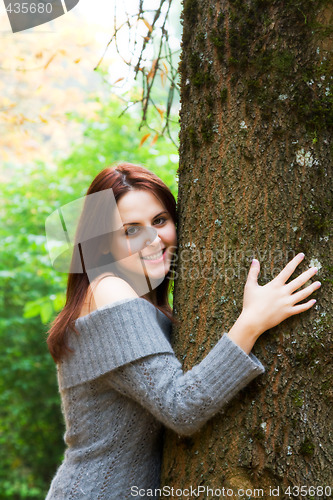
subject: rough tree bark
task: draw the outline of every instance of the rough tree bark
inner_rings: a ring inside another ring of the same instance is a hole
[[[260,285],[270,281],[297,252],[304,251],[305,259],[297,274],[314,264],[320,268],[316,278],[322,282],[322,289],[313,295],[318,302],[311,311],[290,319],[260,337],[253,351],[265,365],[266,373],[251,383],[220,413],[210,420],[200,432],[188,438],[181,438],[168,431],[166,435],[161,484],[179,488],[201,485],[216,489],[223,486],[233,488],[234,496],[224,495],[219,498],[242,498],[237,488],[264,488],[265,494],[257,492],[245,498],[269,498],[269,487],[281,487],[277,498],[288,498],[284,492],[288,486],[332,486],[333,453],[332,404],[332,305],[329,299],[332,288],[332,271],[330,237],[332,214],[332,173],[330,169],[333,153],[331,138],[333,119],[332,102],[332,3],[324,0],[217,0],[183,0],[183,51],[181,63],[181,116],[179,186],[179,260],[174,302],[176,316],[181,324],[174,331],[174,347],[186,370],[201,360],[225,331],[229,329],[241,311],[243,289],[252,256],[261,262]],[[308,491],[304,497],[294,489],[290,498],[329,498],[329,490]],[[202,493],[198,498],[218,498],[212,494]]]

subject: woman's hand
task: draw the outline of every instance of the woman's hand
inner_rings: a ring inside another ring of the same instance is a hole
[[[312,267],[290,282],[286,283],[296,268],[304,258],[304,254],[300,253],[293,258],[278,275],[278,276],[264,286],[260,286],[257,281],[260,270],[259,260],[253,259],[244,290],[243,307],[241,314],[227,335],[248,354],[251,350],[258,337],[265,331],[276,326],[289,317],[305,311],[309,309],[315,304],[316,300],[312,299],[302,304],[297,304],[301,301],[305,299],[321,286],[321,282],[317,281],[298,291],[297,290],[319,271],[316,267]]]
[[[279,324],[290,316],[298,314],[309,309],[315,304],[316,300],[312,299],[302,304],[297,304],[308,297],[322,285],[318,280],[300,291],[296,291],[318,272],[317,267],[312,267],[290,282],[286,283],[304,257],[304,253],[300,253],[293,258],[275,278],[264,286],[260,286],[257,281],[260,270],[260,263],[255,259],[253,260],[251,266],[245,286],[244,292],[242,316],[257,330],[259,336],[265,331]]]

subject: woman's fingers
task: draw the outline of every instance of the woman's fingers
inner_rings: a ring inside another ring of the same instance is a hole
[[[293,300],[293,304],[296,304],[306,298],[316,290],[320,288],[321,284],[318,280],[304,289],[301,290],[291,295],[291,297]]]
[[[299,276],[293,280],[289,283],[286,284],[286,286],[289,290],[292,293],[303,285],[312,277],[317,273],[318,269],[315,267],[311,267],[311,268],[304,272]]]
[[[312,307],[316,302],[316,300],[314,299],[312,299],[307,302],[306,303],[293,306],[291,316],[294,315],[304,312]]]
[[[296,268],[304,258],[304,253],[299,253],[290,261],[278,275],[275,279],[277,281],[284,283],[288,280],[295,270]]]
[[[247,284],[257,285],[258,283],[258,277],[260,270],[260,264],[258,260],[257,259],[253,259],[251,264],[247,279]]]

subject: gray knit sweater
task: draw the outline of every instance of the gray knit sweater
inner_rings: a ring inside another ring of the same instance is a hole
[[[196,432],[240,390],[259,374],[264,372],[264,367],[253,354],[248,355],[225,334],[201,362],[185,373],[170,344],[171,321],[149,302],[141,298],[122,300],[94,311],[86,316],[77,319],[76,325],[81,335],[70,332],[69,346],[75,351],[58,364],[58,380],[66,429],[64,438],[67,446],[65,457],[52,482],[46,500],[121,500],[135,497],[139,488],[145,490],[159,488],[163,424],[180,435],[190,435]],[[159,498],[150,491],[142,498]]]

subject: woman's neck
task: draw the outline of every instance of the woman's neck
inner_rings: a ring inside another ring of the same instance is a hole
[[[157,301],[156,292],[155,290],[151,290],[153,291],[149,292],[143,296],[145,298],[154,305],[156,306],[157,305]]]

